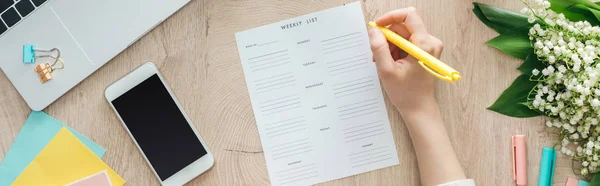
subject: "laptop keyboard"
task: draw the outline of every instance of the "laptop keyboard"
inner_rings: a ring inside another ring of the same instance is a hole
[[[42,5],[47,0],[0,0],[0,19],[1,17],[0,24],[0,35],[1,35],[8,30],[38,7]]]

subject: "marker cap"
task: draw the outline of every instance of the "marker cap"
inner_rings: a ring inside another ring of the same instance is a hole
[[[550,148],[543,148],[542,153],[542,155],[540,167],[540,172],[539,177],[538,186],[551,186],[553,181],[556,157],[556,152],[554,149]]]
[[[526,165],[527,165],[525,137],[524,135],[514,135],[516,136],[512,136],[512,142],[513,164],[513,174],[514,172],[513,178],[518,186],[522,186],[527,185],[527,172]]]

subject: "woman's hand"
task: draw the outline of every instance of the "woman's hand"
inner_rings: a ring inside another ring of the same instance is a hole
[[[426,111],[433,106],[437,107],[434,95],[434,77],[426,71],[418,64],[418,60],[407,54],[396,46],[388,42],[380,30],[376,28],[371,28],[369,32],[373,57],[385,90],[388,96],[401,114],[408,114],[414,112]],[[376,23],[381,26],[389,26],[389,29],[397,33],[425,51],[433,55],[434,57],[439,58],[443,49],[443,43],[435,37],[428,34],[427,30],[415,8],[409,7],[389,12],[377,19]]]
[[[457,159],[442,120],[434,94],[434,86],[435,78],[420,66],[417,59],[409,55],[394,45],[388,43],[381,31],[373,27],[369,32],[374,59],[381,79],[388,96],[401,114],[411,137],[418,163],[422,185],[431,186],[457,180],[465,179],[465,175]],[[376,24],[387,27],[397,33],[425,51],[439,58],[444,47],[440,40],[428,34],[424,25],[415,8],[410,7],[390,12],[377,19]]]

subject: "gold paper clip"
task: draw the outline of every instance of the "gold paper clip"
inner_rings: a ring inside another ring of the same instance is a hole
[[[54,61],[52,64],[46,63],[42,63],[38,65],[33,69],[37,74],[39,79],[42,84],[52,79],[52,73],[57,70],[60,70],[64,68],[64,61],[60,58],[59,58],[52,56],[46,56],[55,60]],[[60,60],[61,66],[62,67],[56,68],[58,67],[54,67]]]

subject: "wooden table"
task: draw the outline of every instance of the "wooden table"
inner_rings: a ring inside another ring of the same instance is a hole
[[[108,149],[103,160],[132,185],[159,185],[158,181],[127,134],[104,98],[103,91],[107,86],[146,61],[152,61],[157,65],[198,130],[215,156],[215,167],[192,181],[189,185],[270,185],[264,157],[237,50],[234,33],[240,31],[348,3],[352,0],[321,1],[315,0],[298,1],[288,0],[245,1],[233,0],[194,0],[178,12],[49,106],[44,111]],[[418,8],[430,33],[445,42],[445,49],[442,59],[461,72],[463,79],[458,83],[450,84],[440,81],[436,84],[437,96],[451,139],[460,161],[468,177],[474,178],[479,185],[512,185],[511,135],[527,134],[529,184],[537,184],[541,152],[541,148],[550,146],[557,137],[546,132],[543,124],[544,118],[521,119],[511,118],[485,110],[518,75],[516,68],[522,62],[483,44],[497,34],[479,21],[471,11],[472,5],[470,0],[405,0],[399,1],[365,0],[363,7],[367,20],[371,20],[393,9],[411,6]],[[419,180],[416,159],[409,136],[401,118],[387,99],[386,102],[400,161],[400,165],[328,182],[321,185],[419,185]],[[8,80],[4,73],[0,71],[0,161],[4,157],[31,110]],[[563,186],[567,176],[574,177],[570,160],[559,154],[554,183]],[[515,11],[524,6],[517,0],[501,1],[479,0],[483,2]]]

